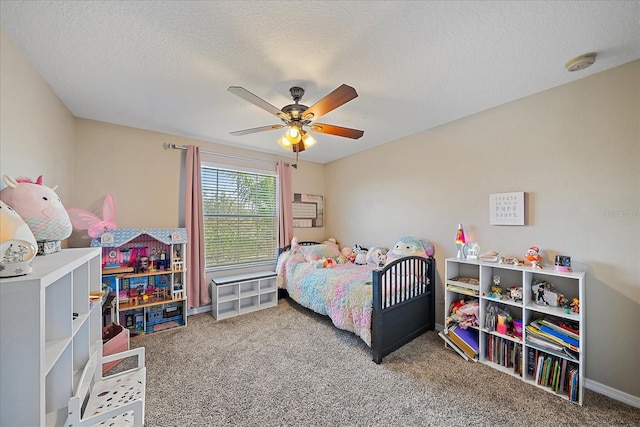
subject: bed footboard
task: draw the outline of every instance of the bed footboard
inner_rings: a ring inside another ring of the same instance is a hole
[[[384,357],[425,332],[435,329],[435,259],[413,256],[397,259],[379,270],[373,271],[373,304],[371,349],[374,362],[380,364]]]

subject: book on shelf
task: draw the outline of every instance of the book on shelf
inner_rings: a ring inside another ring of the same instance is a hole
[[[558,389],[558,390],[563,391],[564,391],[565,381],[566,370],[567,364],[567,360],[565,359],[563,359],[562,364],[560,378],[560,383]]]
[[[439,332],[438,335],[446,342],[448,346],[458,353],[461,357],[468,361],[469,357],[460,349],[457,346],[454,342],[450,340],[448,336],[446,336],[443,332]],[[475,362],[475,359],[471,359],[474,360]]]
[[[533,376],[533,375],[535,371],[535,354],[536,350],[532,347],[528,347],[527,349],[528,353],[527,358],[527,372],[528,374]]]
[[[454,285],[450,284],[447,284],[447,290],[453,291],[459,293],[474,296],[478,296],[479,294],[479,290],[477,289],[472,289]]]
[[[455,324],[454,326],[448,329],[447,333],[450,339],[462,350],[466,353],[469,358],[476,359],[479,352],[479,331],[470,328],[464,329]]]
[[[527,327],[527,331],[529,332],[529,336],[536,336],[540,338],[545,338],[550,341],[555,343],[560,344],[572,350],[577,352],[579,351],[579,347],[564,340],[554,335],[544,331],[539,328],[540,324],[536,321],[532,321]]]
[[[543,332],[551,335],[561,340],[565,343],[572,345],[579,348],[579,340],[571,337],[555,330],[554,329],[542,324],[543,325],[539,325],[539,329]]]
[[[565,336],[567,336],[576,340],[579,341],[579,332],[576,330],[570,328],[562,323],[555,323],[549,320],[545,319],[541,319],[539,322],[540,324],[557,332]]]
[[[568,348],[562,345],[556,343],[552,341],[548,340],[543,337],[538,337],[532,334],[528,334],[526,340],[527,343],[539,346],[551,352],[556,352],[573,360],[577,361],[579,358],[579,353]]]

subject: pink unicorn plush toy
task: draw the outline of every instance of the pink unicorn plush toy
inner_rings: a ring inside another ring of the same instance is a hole
[[[20,178],[14,179],[6,175],[2,178],[7,185],[0,193],[0,199],[13,208],[27,224],[38,242],[59,241],[66,239],[71,235],[72,227],[69,216],[55,190],[57,186],[50,188],[43,185],[43,179],[40,175],[35,182],[28,178]]]

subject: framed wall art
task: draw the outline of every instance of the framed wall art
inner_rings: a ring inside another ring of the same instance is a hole
[[[315,195],[309,195],[301,193],[294,193],[293,204],[293,228],[300,228],[323,227],[323,196]]]
[[[510,193],[502,193],[490,194],[490,225],[516,225],[520,226],[525,225],[524,192],[512,192]]]

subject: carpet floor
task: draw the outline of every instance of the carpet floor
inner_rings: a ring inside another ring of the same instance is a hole
[[[134,338],[131,347],[146,346],[147,381],[145,426],[149,427],[192,426],[556,426],[640,426],[640,410],[585,389],[584,406],[578,406],[483,364],[466,361],[445,346],[435,332],[428,332],[385,358],[380,366],[371,361],[369,348],[354,334],[336,329],[328,319],[283,298],[276,307],[216,322],[209,313],[189,316],[187,327]],[[113,369],[118,370],[127,366],[128,361]]]

